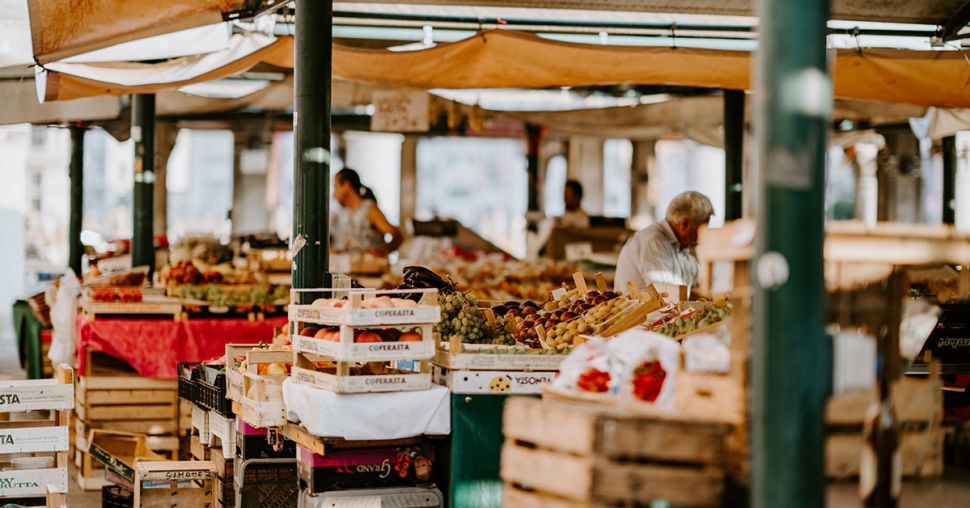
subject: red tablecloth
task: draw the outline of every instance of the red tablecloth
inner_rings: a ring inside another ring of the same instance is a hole
[[[280,330],[286,325],[287,317],[270,318],[260,321],[250,321],[246,319],[193,319],[177,321],[171,320],[89,319],[79,315],[77,325],[78,372],[85,372],[85,347],[125,360],[142,376],[165,379],[174,379],[177,375],[177,362],[201,361],[222,356],[228,343],[249,343],[272,342],[274,328]]]

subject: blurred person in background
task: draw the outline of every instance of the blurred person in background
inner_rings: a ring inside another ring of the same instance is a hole
[[[640,289],[652,283],[694,287],[697,283],[699,267],[694,250],[696,246],[700,227],[708,224],[714,212],[710,200],[700,192],[688,191],[675,197],[668,206],[666,218],[639,231],[627,240],[620,253],[617,264],[614,286],[615,291],[626,291],[628,282],[632,282]]]
[[[397,249],[403,240],[400,229],[390,223],[377,205],[376,197],[370,189],[362,185],[359,174],[354,169],[344,168],[337,173],[334,180],[334,197],[340,205],[339,209],[331,211],[331,246],[336,252],[359,253],[368,253],[378,256],[386,256]],[[385,240],[385,235],[390,235],[390,241]]]
[[[586,212],[582,209],[581,205],[583,197],[583,186],[576,180],[569,180],[565,183],[564,194],[565,213],[556,220],[556,225],[560,227],[571,228],[585,228],[589,227],[589,218]]]

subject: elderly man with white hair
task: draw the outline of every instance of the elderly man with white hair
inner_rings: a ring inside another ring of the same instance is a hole
[[[615,290],[624,291],[631,280],[639,289],[651,283],[691,286],[696,286],[698,274],[698,263],[694,252],[700,227],[707,224],[714,212],[710,200],[701,193],[690,191],[676,196],[668,206],[666,218],[636,233],[626,242],[619,255],[615,278]]]

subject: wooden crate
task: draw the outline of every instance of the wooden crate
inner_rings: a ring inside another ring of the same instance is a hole
[[[941,427],[943,412],[942,392],[938,364],[933,362],[929,379],[904,377],[896,381],[891,392],[895,414],[901,428],[899,449],[903,476],[913,478],[939,477],[943,473],[944,463],[944,435]],[[863,426],[867,412],[877,399],[877,393],[875,389],[835,395],[829,399],[826,410],[826,422],[829,430],[826,439],[826,476],[838,479],[858,476],[864,444],[863,437]]]
[[[36,380],[0,380],[0,434],[0,468],[3,472],[0,481],[0,499],[43,498],[49,494],[49,487],[58,493],[67,492],[68,480],[69,419],[74,400],[74,372],[69,366],[61,365],[56,369],[56,378]],[[21,457],[45,457],[52,463],[42,468],[20,469],[13,467],[14,461]],[[17,418],[12,417],[12,413],[19,413]]]
[[[179,401],[177,391],[177,381],[158,380],[136,376],[82,376],[77,386],[77,413],[79,418],[87,422],[110,421],[122,421],[171,420],[176,427],[169,432],[177,432],[179,413]]]
[[[504,506],[516,506],[518,491],[528,491],[534,497],[551,497],[567,506],[648,504],[653,501],[664,500],[678,506],[720,506],[724,489],[724,439],[729,429],[727,424],[689,418],[667,418],[593,404],[551,402],[527,398],[510,398],[506,404],[503,429],[506,439],[502,452],[501,479],[514,486]]]
[[[134,506],[142,508],[212,508],[216,500],[214,489],[215,467],[210,461],[186,461],[146,462],[135,463],[134,492]]]
[[[177,321],[181,318],[182,306],[179,300],[155,295],[144,295],[142,302],[123,303],[119,302],[95,302],[84,296],[79,300],[80,311],[90,319],[106,318],[131,317],[165,316]]]
[[[429,360],[419,361],[419,371],[409,371],[388,367],[386,363],[376,362],[364,364],[373,370],[369,373],[359,371],[357,365],[349,362],[338,362],[332,367],[317,367],[318,362],[326,362],[328,359],[305,353],[293,352],[295,360],[291,375],[294,381],[337,393],[365,393],[390,392],[431,389],[431,364]]]

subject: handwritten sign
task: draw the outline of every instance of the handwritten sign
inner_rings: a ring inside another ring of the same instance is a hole
[[[428,94],[422,91],[378,91],[373,93],[374,111],[371,121],[371,131],[408,132],[427,132],[429,128],[429,103]]]

